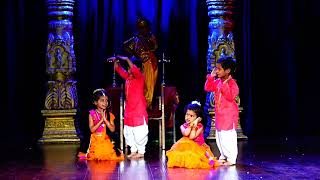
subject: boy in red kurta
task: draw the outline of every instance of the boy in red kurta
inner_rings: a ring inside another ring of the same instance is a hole
[[[124,117],[124,135],[126,142],[130,147],[131,154],[127,158],[140,158],[144,157],[145,149],[148,139],[148,125],[147,103],[144,94],[145,77],[138,67],[127,57],[118,56],[114,61],[115,70],[125,81],[125,93],[126,99]],[[122,60],[127,62],[129,66],[128,71],[124,70],[121,66],[118,60]]]
[[[207,75],[207,79],[205,85],[205,90],[209,92],[214,92],[215,112],[216,141],[220,152],[219,160],[222,164],[227,165],[232,165],[236,164],[237,154],[238,154],[237,141],[237,134],[236,130],[238,122],[239,113],[237,104],[235,100],[239,93],[239,89],[236,82],[231,75],[235,70],[236,65],[235,60],[231,57],[223,57],[218,60],[216,66],[212,71],[211,74]]]

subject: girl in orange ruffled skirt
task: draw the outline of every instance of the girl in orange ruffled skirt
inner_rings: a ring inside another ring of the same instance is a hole
[[[167,167],[171,168],[172,167],[197,168],[211,168],[219,165],[218,161],[214,156],[209,146],[205,143],[204,139],[203,130],[204,132],[203,126],[201,123],[202,110],[201,109],[201,105],[198,101],[194,101],[185,107],[185,121],[187,122],[180,126],[181,133],[183,134],[183,137],[172,146],[171,149],[166,152],[166,156],[168,157]]]
[[[116,131],[115,130],[115,126],[114,121],[115,117],[112,113],[107,111],[108,104],[108,97],[104,89],[98,89],[93,92],[93,102],[96,106],[96,110],[89,110],[89,125],[91,133],[89,149],[86,155],[86,159],[91,160],[124,160],[124,154],[117,155],[114,149],[114,145],[111,141],[110,137],[106,134],[107,128],[112,132]]]

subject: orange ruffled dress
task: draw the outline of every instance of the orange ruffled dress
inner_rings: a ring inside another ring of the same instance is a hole
[[[97,132],[92,133],[90,139],[90,143],[87,155],[87,159],[90,160],[124,160],[124,156],[122,153],[119,157],[117,155],[114,149],[113,150],[114,145],[111,141],[109,137],[106,133],[106,126],[107,125],[103,124],[95,131]],[[96,124],[100,121],[101,115],[95,112],[96,111],[91,109],[90,114],[93,119],[95,125]],[[110,115],[110,122],[114,121],[115,117],[111,112]]]
[[[192,140],[187,137],[183,137],[172,146],[171,149],[166,152],[166,156],[168,157],[167,167],[171,168],[172,167],[181,167],[193,169],[193,168],[197,169],[202,168],[211,168],[219,165],[210,148],[204,141],[203,132],[194,140]],[[203,125],[199,123],[197,128],[199,128]],[[183,126],[187,126],[186,122]],[[209,160],[210,156],[212,158]]]

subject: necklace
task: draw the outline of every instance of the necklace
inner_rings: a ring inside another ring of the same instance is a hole
[[[99,114],[102,114],[104,112],[100,112],[97,108],[95,111]]]

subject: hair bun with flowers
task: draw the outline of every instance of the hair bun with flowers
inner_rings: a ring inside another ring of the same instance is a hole
[[[196,101],[192,101],[191,104],[198,104],[196,105],[201,106],[201,103],[199,101],[195,100]]]

